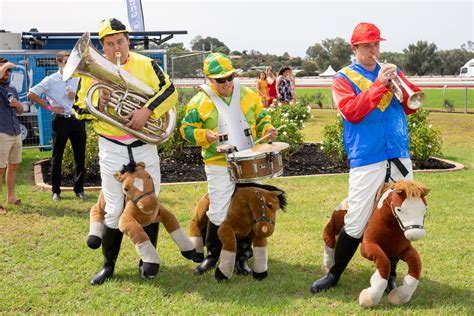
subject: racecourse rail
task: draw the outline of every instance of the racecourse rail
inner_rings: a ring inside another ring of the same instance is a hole
[[[445,76],[441,77],[407,77],[409,81],[415,84],[421,88],[470,88],[474,87],[474,78],[469,77],[449,76]],[[332,76],[323,78],[319,77],[305,77],[303,78],[296,78],[296,87],[303,88],[330,88],[333,80]],[[193,87],[202,84],[205,80],[202,78],[174,78],[173,83],[179,87]],[[255,86],[256,78],[243,78],[239,78],[242,84],[251,87]]]

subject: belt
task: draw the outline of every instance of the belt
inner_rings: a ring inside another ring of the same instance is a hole
[[[71,114],[61,114],[55,113],[57,114],[53,114],[54,117],[67,118],[75,118],[75,115]]]

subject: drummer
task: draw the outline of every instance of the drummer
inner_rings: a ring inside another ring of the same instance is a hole
[[[271,123],[265,112],[261,99],[256,92],[241,85],[236,77],[236,72],[229,57],[221,53],[213,53],[206,57],[203,71],[209,81],[209,85],[201,85],[202,90],[192,98],[187,106],[180,130],[182,137],[191,143],[202,147],[202,153],[208,184],[208,189],[210,205],[207,215],[209,219],[206,235],[207,258],[196,268],[195,273],[200,274],[204,273],[215,267],[221,253],[221,244],[217,234],[217,230],[226,217],[233,193],[235,189],[235,184],[231,179],[227,169],[227,163],[224,153],[217,152],[217,146],[221,144],[234,145],[238,151],[252,148],[256,137],[264,136],[269,139],[274,139],[278,133]],[[244,274],[250,273],[247,263],[250,251],[250,239],[238,241],[236,264],[237,273]],[[196,245],[197,249],[202,249],[203,245],[199,245],[200,239]]]

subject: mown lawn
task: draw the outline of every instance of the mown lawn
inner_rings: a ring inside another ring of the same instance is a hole
[[[459,112],[464,112],[465,108],[465,101],[466,93],[464,88],[451,88],[447,89],[439,88],[427,88],[422,90],[426,93],[426,99],[423,107],[430,109],[444,109],[443,100],[446,99],[452,101],[454,107],[454,111]],[[308,95],[313,95],[319,92],[324,96],[323,105],[326,108],[332,108],[331,92],[331,88],[297,88],[296,90],[297,96]],[[474,111],[474,88],[467,89],[467,111],[472,112]]]
[[[90,192],[91,201],[84,203],[76,199],[72,193],[64,192],[60,204],[52,203],[49,192],[42,192],[33,186],[33,162],[40,158],[49,156],[51,152],[26,151],[18,179],[18,194],[24,204],[19,207],[10,207],[7,216],[0,216],[0,269],[2,277],[0,291],[0,314],[50,314],[54,313],[95,314],[256,314],[366,314],[472,315],[474,274],[472,245],[474,174],[471,167],[474,163],[474,115],[431,113],[429,118],[434,126],[440,128],[443,134],[444,156],[467,165],[467,170],[457,172],[419,173],[415,177],[433,190],[428,197],[429,209],[426,221],[427,237],[415,244],[423,261],[422,279],[410,303],[396,308],[388,304],[385,295],[379,306],[368,311],[359,307],[357,300],[360,290],[368,286],[370,277],[374,270],[372,264],[357,253],[335,289],[316,295],[309,293],[310,284],[322,275],[319,270],[322,260],[322,230],[334,206],[345,197],[347,190],[347,175],[322,176],[274,179],[271,183],[287,191],[289,202],[287,211],[279,215],[275,233],[269,240],[269,277],[263,281],[256,281],[251,277],[234,276],[229,282],[217,283],[212,274],[193,276],[195,264],[184,259],[162,227],[160,232],[158,251],[161,258],[161,271],[154,280],[144,281],[138,277],[138,257],[131,242],[125,237],[118,261],[114,279],[101,286],[93,287],[88,284],[90,277],[100,268],[102,261],[100,250],[91,250],[86,247],[85,240],[88,230],[88,212],[98,192]],[[171,185],[162,187],[161,202],[172,209],[184,227],[188,225],[196,201],[206,190],[205,182],[191,185]],[[334,122],[336,112],[332,110],[313,110],[313,117],[305,129],[307,141],[321,141],[323,125]],[[407,267],[401,262],[399,266],[399,283]]]

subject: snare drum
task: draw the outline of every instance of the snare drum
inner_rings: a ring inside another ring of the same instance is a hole
[[[277,152],[267,152],[263,153],[255,152],[250,149],[226,155],[228,163],[228,169],[232,180],[237,183],[241,183],[254,182],[258,180],[280,176],[283,172],[283,165],[281,153]]]

